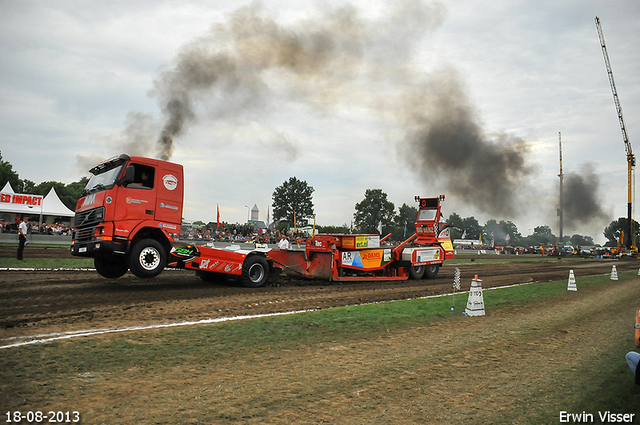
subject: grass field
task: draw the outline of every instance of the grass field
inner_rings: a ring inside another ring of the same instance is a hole
[[[536,424],[559,423],[559,411],[592,413],[597,418],[599,412],[640,413],[640,393],[623,356],[633,348],[633,325],[640,292],[640,280],[631,273],[622,273],[620,282],[611,282],[607,275],[579,279],[579,292],[567,292],[567,281],[535,284],[485,291],[486,317],[463,317],[467,296],[456,295],[455,313],[450,312],[452,296],[351,307],[205,326],[112,334],[0,350],[0,374],[1,404],[4,410],[79,410],[85,423],[151,424],[156,423],[367,423],[382,424],[453,423]]]

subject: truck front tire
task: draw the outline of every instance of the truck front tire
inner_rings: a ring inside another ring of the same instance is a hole
[[[128,271],[128,267],[126,262],[124,258],[120,257],[94,257],[94,265],[98,273],[105,278],[114,279],[118,278],[122,276]]]
[[[153,239],[143,239],[134,244],[129,254],[129,268],[134,275],[141,278],[151,278],[160,274],[166,265],[167,258],[165,249],[159,242]]]
[[[261,287],[265,285],[269,276],[269,266],[267,260],[263,257],[259,255],[250,255],[245,259],[242,270],[242,274],[240,280],[242,285],[246,287]]]

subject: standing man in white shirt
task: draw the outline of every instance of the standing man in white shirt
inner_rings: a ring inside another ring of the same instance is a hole
[[[26,217],[23,217],[18,227],[19,235],[19,244],[17,254],[17,260],[23,260],[23,253],[25,245],[27,241],[27,234],[28,230],[27,221]]]
[[[289,247],[289,242],[285,235],[283,234],[279,243],[278,244],[278,248],[281,250],[287,250]]]

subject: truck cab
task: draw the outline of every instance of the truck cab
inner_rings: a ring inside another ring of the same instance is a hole
[[[450,229],[444,220],[441,208],[441,203],[445,198],[443,194],[436,198],[422,198],[415,196],[419,206],[417,217],[415,225],[416,235],[415,244],[420,245],[432,245],[436,244],[442,246],[445,253],[445,259],[454,259],[454,251],[450,236]]]
[[[76,205],[73,238],[71,253],[78,256],[93,257],[97,271],[103,276],[113,278],[122,276],[129,268],[136,275],[142,277],[152,277],[160,273],[172,248],[172,243],[180,231],[183,200],[183,168],[180,164],[123,154],[105,160],[89,170],[92,175]]]

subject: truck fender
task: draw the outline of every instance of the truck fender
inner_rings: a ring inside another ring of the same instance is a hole
[[[154,239],[161,243],[166,252],[169,253],[171,249],[171,245],[170,241],[173,240],[166,230],[163,226],[163,223],[151,220],[141,222],[132,229],[129,235],[129,242],[127,248],[126,255],[128,256],[133,245],[140,240],[145,239]]]

